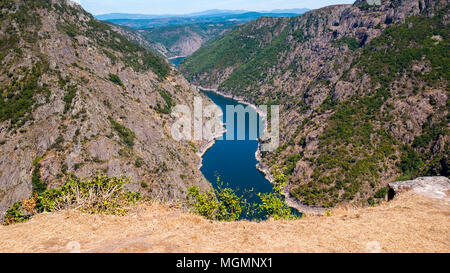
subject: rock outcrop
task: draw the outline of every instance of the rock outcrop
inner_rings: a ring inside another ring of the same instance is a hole
[[[416,194],[418,194],[437,199],[442,199],[446,201],[450,201],[450,179],[443,177],[422,177],[412,180],[389,183],[389,199],[393,199],[395,195],[403,192],[412,191]]]

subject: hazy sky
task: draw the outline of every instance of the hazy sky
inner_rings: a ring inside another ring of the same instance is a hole
[[[239,9],[255,11],[279,9],[302,8],[314,9],[335,4],[349,4],[354,2],[354,0],[72,0],[81,4],[86,10],[95,15],[109,13],[128,13],[151,14],[183,14],[213,9],[231,9],[235,10]]]

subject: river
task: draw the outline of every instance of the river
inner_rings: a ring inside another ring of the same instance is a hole
[[[232,124],[236,127],[234,128],[235,136],[232,140],[226,138],[226,132],[221,139],[218,139],[214,144],[203,156],[201,171],[206,178],[216,189],[220,186],[232,188],[239,195],[244,195],[249,202],[257,204],[261,204],[261,199],[256,195],[259,193],[271,193],[273,190],[273,185],[257,167],[256,153],[258,148],[258,141],[255,139],[249,139],[249,114],[247,114],[245,125],[245,140],[237,140],[237,124]],[[227,127],[226,112],[226,105],[234,105],[232,106],[242,105],[237,101],[220,95],[210,91],[200,90],[207,96],[217,105],[222,109],[223,115],[222,119],[225,128]],[[181,63],[184,58],[175,58],[170,60],[176,68],[180,62]],[[259,115],[255,113],[255,109],[244,104],[252,114],[256,114],[259,120]],[[300,215],[297,210],[291,208],[293,214]],[[219,177],[220,185],[218,182]]]
[[[173,64],[176,69],[180,63],[186,58],[184,57],[175,57],[168,60]]]
[[[226,186],[236,190],[236,192],[242,194],[248,191],[252,191],[249,196],[249,201],[257,202],[261,200],[254,193],[270,193],[273,189],[272,184],[266,179],[264,174],[255,167],[258,163],[255,156],[258,146],[258,141],[249,139],[249,123],[247,114],[245,127],[246,131],[246,136],[245,140],[236,140],[237,128],[237,124],[235,124],[235,137],[231,140],[226,138],[226,134],[224,134],[223,139],[219,139],[203,156],[203,165],[201,170],[205,177],[217,188],[217,177],[219,177],[221,182]],[[209,91],[203,91],[212,101],[222,109],[223,113],[223,122],[227,125],[226,114],[226,105],[240,105],[237,101],[230,99]],[[249,107],[249,111],[256,111]]]

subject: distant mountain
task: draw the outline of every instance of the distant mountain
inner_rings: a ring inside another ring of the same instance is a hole
[[[232,11],[228,10],[212,10],[189,14],[182,17],[166,15],[166,17],[152,18],[159,15],[119,14],[114,14],[98,16],[99,19],[106,18],[110,18],[104,20],[115,25],[115,30],[130,39],[168,58],[176,56],[188,56],[197,50],[208,41],[226,33],[238,25],[252,21],[262,17],[295,17],[307,9],[298,9],[294,10],[277,10],[272,13],[268,12],[251,12],[236,10]],[[290,11],[293,13],[280,13],[284,11]]]
[[[150,14],[139,14],[117,13],[112,13],[108,14],[96,15],[95,17],[100,20],[124,19],[146,19],[169,18],[186,18],[204,16],[211,16],[241,14],[249,12],[244,10],[220,10],[214,9],[216,10],[210,10],[199,12],[187,14],[164,14],[160,15]]]
[[[166,14],[162,15],[142,14],[115,13],[96,15],[95,17],[100,20],[105,20],[128,19],[147,19],[170,18],[188,18],[195,17],[212,16],[235,15],[249,13],[255,11],[239,10],[226,10],[212,9],[214,10],[209,10],[187,14]],[[265,13],[280,14],[285,13],[294,14],[298,15],[308,11],[309,9],[304,8],[302,9],[278,9],[270,11],[261,11],[256,13]]]
[[[153,15],[137,14],[117,13],[109,13],[111,14],[106,14],[94,16],[98,19],[101,20],[122,19],[151,19],[169,17],[175,17],[175,15]]]
[[[238,14],[214,14],[197,16],[175,17],[165,17],[149,19],[131,19],[129,18],[101,19],[106,17],[102,16],[98,17],[99,19],[107,21],[112,23],[137,29],[144,29],[151,28],[197,24],[204,24],[209,23],[213,24],[233,22],[234,24],[245,23],[255,20],[261,17],[294,17],[300,15],[296,13],[271,13],[249,12]],[[134,17],[130,15],[129,17]]]
[[[310,10],[307,8],[302,8],[300,9],[277,9],[270,11],[265,11],[262,13],[287,13],[302,14]]]
[[[187,17],[206,16],[218,15],[229,14],[241,14],[249,12],[250,11],[242,10],[224,10],[215,9],[211,10],[207,10],[205,11],[188,14],[184,16],[183,15],[179,17]]]

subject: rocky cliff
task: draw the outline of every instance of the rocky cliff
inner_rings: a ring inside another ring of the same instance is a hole
[[[236,25],[232,24],[213,24],[204,24],[177,26],[173,26],[144,30],[140,33],[148,40],[153,41],[164,46],[167,57],[182,56],[188,56],[192,54],[210,40],[222,35],[232,29]]]
[[[189,104],[198,93],[162,59],[140,46],[127,40],[109,26],[96,20],[79,6],[70,1],[56,0],[19,1],[5,0],[0,3],[1,16],[0,31],[0,210],[2,215],[10,205],[25,198],[38,188],[58,186],[70,173],[83,178],[101,172],[111,176],[125,176],[133,178],[129,189],[165,200],[183,200],[189,185],[197,185],[205,189],[211,187],[197,168],[196,144],[175,142],[170,135],[170,125],[174,120],[170,116],[170,109],[177,103]]]
[[[156,54],[162,56],[160,57],[165,57],[169,56],[167,48],[163,45],[159,43],[147,39],[142,35],[141,31],[135,30],[131,28],[124,26],[116,25],[111,23],[105,22],[105,23],[109,24],[112,29],[120,34],[129,40],[139,44],[140,45],[152,51]]]
[[[276,152],[262,154],[262,165],[271,170],[280,169],[290,178],[288,187],[291,197],[308,205],[332,207],[339,203],[376,204],[388,193],[387,184],[397,179],[405,179],[423,175],[448,175],[448,131],[449,63],[449,1],[398,0],[386,1],[374,5],[364,1],[358,1],[353,5],[332,6],[312,11],[295,18],[263,18],[242,26],[196,52],[181,65],[180,69],[190,82],[206,87],[216,88],[225,93],[242,97],[255,104],[281,104],[281,145]]]
[[[389,199],[393,199],[397,195],[401,193],[411,191],[416,194],[426,196],[430,198],[439,199],[449,202],[450,200],[450,179],[443,177],[421,177],[414,180],[395,182],[389,184]]]

